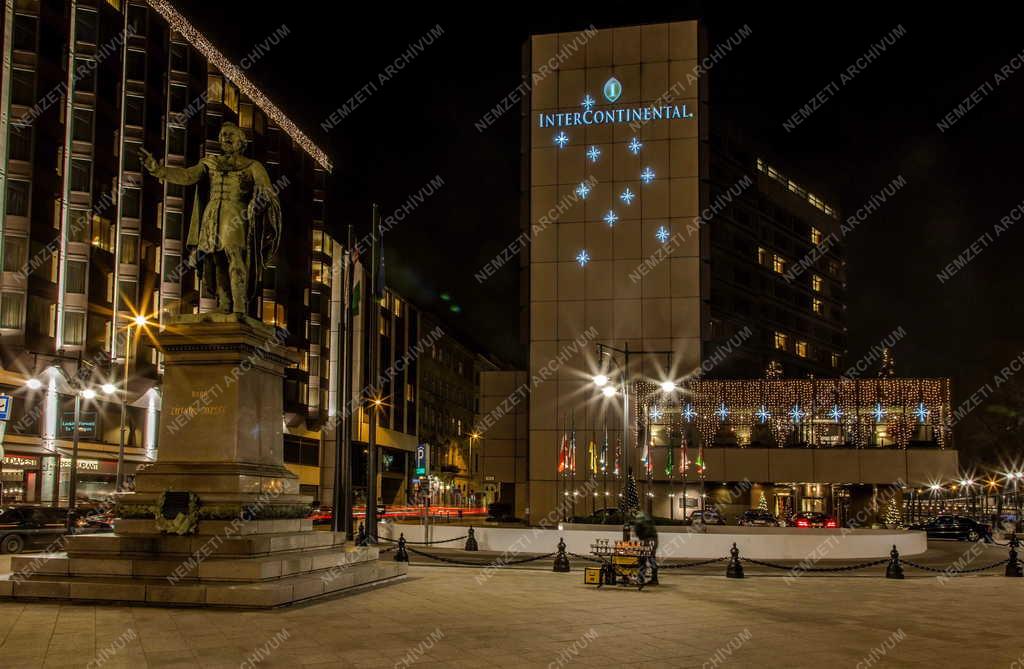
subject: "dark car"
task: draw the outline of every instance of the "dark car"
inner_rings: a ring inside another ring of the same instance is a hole
[[[623,525],[624,521],[622,512],[616,508],[596,509],[593,514],[580,519],[579,522],[587,524],[600,524]]]
[[[307,518],[312,519],[314,526],[323,525],[331,525],[333,520],[333,506],[319,506],[313,508]]]
[[[693,512],[686,520],[683,524],[696,526],[703,525],[726,525],[723,518],[716,510],[708,509],[702,510],[698,510]]]
[[[741,526],[750,526],[775,527],[779,525],[778,519],[768,511],[759,509],[751,509],[742,513],[738,519],[737,524]]]
[[[83,532],[83,533],[108,532],[112,531],[115,518],[114,510],[107,510],[105,511],[87,513],[77,518],[75,523],[76,529],[76,533]]]
[[[794,515],[788,524],[793,527],[806,528],[837,528],[838,524],[835,518],[824,513],[818,512],[802,512]]]
[[[929,539],[954,539],[975,542],[981,540],[992,542],[992,534],[991,527],[968,517],[952,515],[940,515],[912,525],[907,529],[925,531]]]
[[[0,553],[19,553],[27,547],[38,548],[50,546],[56,542],[60,536],[67,533],[67,509],[44,507],[11,507],[0,510]]]

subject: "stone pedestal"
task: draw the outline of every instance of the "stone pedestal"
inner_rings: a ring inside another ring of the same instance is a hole
[[[408,569],[406,563],[378,560],[378,550],[344,543],[344,535],[314,530],[307,516],[311,498],[298,495],[298,478],[283,465],[282,382],[285,367],[298,361],[297,354],[283,347],[283,334],[257,321],[235,315],[207,314],[183,317],[157,336],[165,358],[158,462],[138,469],[135,492],[120,496],[114,533],[67,536],[66,552],[13,558],[11,579],[0,582],[0,597],[105,600],[183,605],[271,607],[402,577]]]

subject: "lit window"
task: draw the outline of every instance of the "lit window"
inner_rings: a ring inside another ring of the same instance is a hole
[[[821,292],[823,288],[823,280],[821,276],[817,275],[812,275],[812,281],[811,279],[812,289],[816,292]]]
[[[767,250],[759,246],[758,251],[758,264],[764,266],[768,266],[768,261],[769,255]]]
[[[312,250],[315,252],[323,252],[324,246],[324,232],[321,230],[312,230]]]
[[[836,353],[831,353],[831,364],[833,368],[838,368],[840,363],[840,356]]]
[[[821,243],[823,238],[821,231],[815,227],[811,226],[811,232],[810,236],[813,244],[817,245]]]
[[[823,304],[821,300],[817,298],[812,298],[812,304],[813,312],[818,315],[823,315]]]
[[[779,332],[774,332],[774,348],[778,350],[787,350],[788,346],[788,337],[786,334]]]
[[[208,75],[207,94],[208,101],[218,103],[223,101],[224,93],[224,81],[222,76],[210,74]]]
[[[242,128],[251,129],[253,125],[253,105],[248,103],[242,103],[239,107],[239,126]]]
[[[798,340],[795,343],[796,354],[801,357],[806,358],[808,349],[807,342]]]
[[[402,315],[402,308],[403,304],[401,299],[396,296],[393,300],[393,312],[395,316],[400,318]]]
[[[785,259],[781,256],[777,254],[773,255],[772,265],[773,271],[781,274],[785,272]]]

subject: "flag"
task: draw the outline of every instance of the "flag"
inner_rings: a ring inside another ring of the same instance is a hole
[[[590,475],[596,473],[598,469],[598,462],[597,445],[593,438],[588,443],[588,461]]]
[[[665,470],[665,475],[671,477],[674,469],[674,449],[670,444],[668,448]]]
[[[568,436],[567,433],[563,432],[563,437],[559,452],[558,467],[558,473],[564,475],[568,466],[569,456],[568,458],[569,448]]]
[[[574,422],[574,416],[573,418],[571,432],[571,438],[569,444],[568,469],[570,474],[575,474],[576,470],[576,436]]]
[[[603,443],[600,450],[599,461],[600,470],[603,474],[607,472],[608,458],[608,448],[609,446],[607,425],[605,425],[605,430]]]
[[[619,476],[621,472],[620,466],[621,450],[622,442],[621,438],[617,440],[614,456],[613,473],[615,476]]]
[[[698,453],[697,458],[695,462],[695,467],[698,475],[703,476],[705,471],[705,465],[703,457],[703,442],[698,449]]]
[[[680,473],[685,479],[689,463],[688,461],[687,444],[687,440],[685,431],[682,436],[681,445],[681,452]]]

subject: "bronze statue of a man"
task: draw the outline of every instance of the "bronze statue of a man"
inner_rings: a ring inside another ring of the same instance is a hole
[[[242,155],[246,142],[244,132],[233,123],[224,123],[219,132],[219,142],[223,154],[206,156],[192,167],[172,167],[159,164],[148,151],[142,148],[143,164],[146,170],[162,181],[180,185],[198,184],[186,244],[191,253],[190,262],[205,279],[202,283],[203,297],[213,298],[215,286],[220,312],[246,314],[249,295],[250,267],[258,281],[262,268],[270,262],[276,252],[281,232],[281,214],[280,203],[265,168],[257,161]]]

